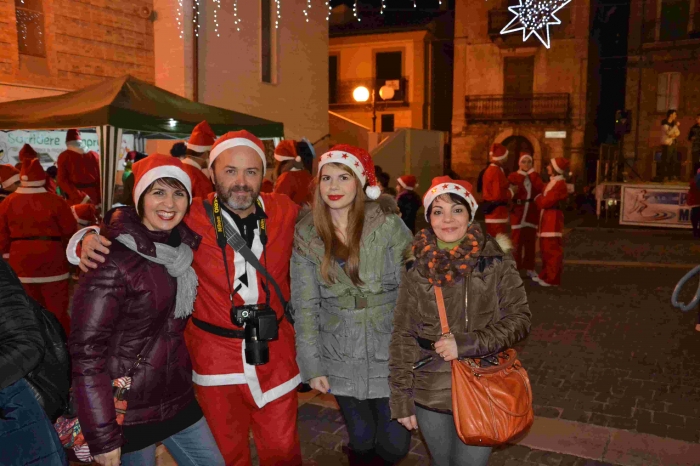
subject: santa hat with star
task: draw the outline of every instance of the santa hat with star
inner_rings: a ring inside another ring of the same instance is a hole
[[[507,148],[503,145],[499,143],[494,143],[491,148],[489,154],[492,161],[502,161],[508,158],[508,152]]]
[[[332,147],[331,149],[320,157],[318,172],[320,175],[322,166],[328,163],[337,163],[345,165],[351,169],[364,187],[366,183],[365,191],[369,199],[376,200],[382,194],[377,182],[374,165],[371,155],[365,150],[357,147],[341,144]]]
[[[169,155],[153,154],[133,164],[132,169],[134,177],[134,183],[133,196],[134,202],[138,209],[139,200],[144,192],[152,183],[161,178],[173,178],[179,181],[185,188],[189,195],[190,205],[192,201],[192,184],[189,175],[184,171],[182,161]]]
[[[471,219],[473,219],[478,208],[478,204],[472,194],[472,186],[469,182],[462,180],[455,180],[448,176],[441,176],[433,178],[431,185],[423,197],[423,204],[425,212],[425,219],[429,222],[428,214],[429,208],[433,201],[439,196],[445,194],[455,194],[465,199],[471,210]]]
[[[0,188],[5,189],[20,181],[20,173],[13,165],[5,164],[0,166]]]
[[[261,140],[251,133],[245,130],[232,131],[225,134],[217,139],[212,148],[209,155],[209,162],[208,166],[210,170],[214,162],[219,155],[226,150],[236,147],[248,147],[254,150],[262,160],[263,176],[265,175],[267,162],[264,146]]]
[[[216,139],[216,135],[206,121],[203,121],[195,126],[187,143],[187,148],[199,153],[205,152],[211,150]]]

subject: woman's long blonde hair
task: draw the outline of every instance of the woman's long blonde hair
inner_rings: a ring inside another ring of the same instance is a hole
[[[314,223],[317,232],[324,244],[324,255],[321,266],[321,277],[328,283],[335,283],[337,278],[332,267],[336,258],[346,260],[344,269],[354,285],[358,286],[363,284],[359,276],[360,260],[360,251],[363,227],[364,226],[365,202],[363,188],[359,180],[347,165],[336,163],[328,163],[352,175],[357,187],[355,200],[350,207],[348,215],[347,244],[343,243],[336,233],[330,213],[330,209],[321,197],[320,188],[321,169],[316,179],[312,210]]]

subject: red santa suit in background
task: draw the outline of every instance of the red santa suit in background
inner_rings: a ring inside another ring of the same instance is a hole
[[[71,210],[76,221],[80,228],[83,228],[87,226],[97,225],[99,222],[97,216],[97,212],[95,206],[91,204],[80,204],[69,207]]]
[[[8,164],[0,165],[0,204],[13,192],[14,192],[19,185],[19,177],[20,173],[16,168]],[[5,250],[0,250],[0,254],[4,260],[9,260],[9,245],[7,245]]]
[[[39,159],[38,153],[29,144],[25,144],[20,150],[18,155],[20,167],[20,169],[25,160]],[[46,174],[46,183],[44,187],[48,192],[52,193],[56,193],[56,189],[57,185],[56,182],[50,175]]]
[[[57,161],[58,172],[57,177],[57,184],[67,197],[69,205],[91,203],[98,207],[101,205],[100,167],[99,155],[92,151],[85,152],[79,130],[71,129],[66,134],[66,143],[67,149],[60,154]]]
[[[5,251],[9,248],[9,264],[14,269],[28,294],[56,316],[68,335],[70,331],[70,320],[68,314],[69,291],[68,284],[69,272],[65,252],[65,245],[76,229],[76,221],[66,201],[56,194],[48,193],[44,187],[46,175],[38,159],[24,161],[20,177],[21,186],[0,205],[0,250]]]
[[[514,189],[510,189],[508,180],[501,165],[508,159],[508,151],[505,146],[497,143],[492,146],[490,153],[491,163],[484,173],[483,177],[482,186],[483,198],[484,202],[482,208],[484,210],[486,227],[487,233],[495,238],[499,234],[507,234],[509,219],[507,203],[513,198]]]
[[[543,262],[542,270],[538,276],[532,279],[542,286],[560,286],[563,263],[563,242],[564,216],[559,203],[568,199],[568,190],[564,175],[568,171],[569,161],[562,157],[553,158],[548,168],[550,175],[550,181],[545,187],[542,193],[535,198],[536,205],[541,209],[539,227],[540,248]]]
[[[534,202],[534,198],[543,191],[544,186],[540,176],[532,167],[533,158],[529,153],[521,153],[519,160],[520,169],[508,176],[508,180],[511,185],[515,185],[518,189],[513,198],[513,204],[510,215],[511,233],[515,261],[519,270],[525,270],[531,278],[537,276],[535,270],[535,258],[537,231],[539,220],[539,210]],[[522,165],[531,167],[524,171]]]
[[[310,204],[312,200],[312,187],[313,177],[310,172],[306,170],[304,162],[313,162],[311,161],[303,161],[301,155],[297,153],[296,142],[292,140],[284,140],[279,143],[275,149],[274,157],[277,162],[277,178],[274,185],[274,192],[280,194],[287,194],[297,205]]]
[[[184,165],[183,169],[190,177],[192,184],[192,196],[204,199],[215,190],[208,174],[204,169],[209,153],[215,141],[216,137],[213,131],[206,121],[201,121],[193,130],[187,144],[186,156],[182,161]]]

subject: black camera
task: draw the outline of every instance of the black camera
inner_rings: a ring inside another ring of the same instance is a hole
[[[246,346],[245,351],[246,362],[251,365],[263,365],[269,362],[269,350],[268,341],[276,340],[278,337],[278,320],[275,311],[266,305],[245,305],[247,306],[233,307],[231,311],[231,319],[234,324],[239,327],[244,327],[245,339]]]

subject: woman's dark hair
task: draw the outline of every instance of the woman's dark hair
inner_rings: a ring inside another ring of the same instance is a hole
[[[433,205],[436,199],[442,198],[447,195],[452,203],[461,205],[466,208],[469,215],[470,219],[473,219],[473,214],[470,207],[465,198],[456,194],[452,193],[448,193],[436,197],[433,201],[428,208],[427,215],[428,219],[430,219],[432,213]]]
[[[388,188],[391,179],[389,174],[385,172],[382,172],[376,175],[377,181],[381,184],[384,189]]]
[[[667,112],[666,117],[667,119],[673,114],[678,112],[674,109],[669,109]]]
[[[174,144],[170,150],[170,153],[172,156],[180,158],[185,156],[187,149],[187,145],[183,142],[178,142]]]
[[[137,210],[139,216],[143,221],[144,215],[144,209],[145,195],[153,190],[157,182],[161,181],[160,182],[165,185],[171,188],[183,190],[187,195],[187,209],[185,215],[189,214],[190,206],[190,195],[185,186],[178,180],[174,178],[170,177],[164,177],[156,180],[149,185],[143,192],[138,201]]]

